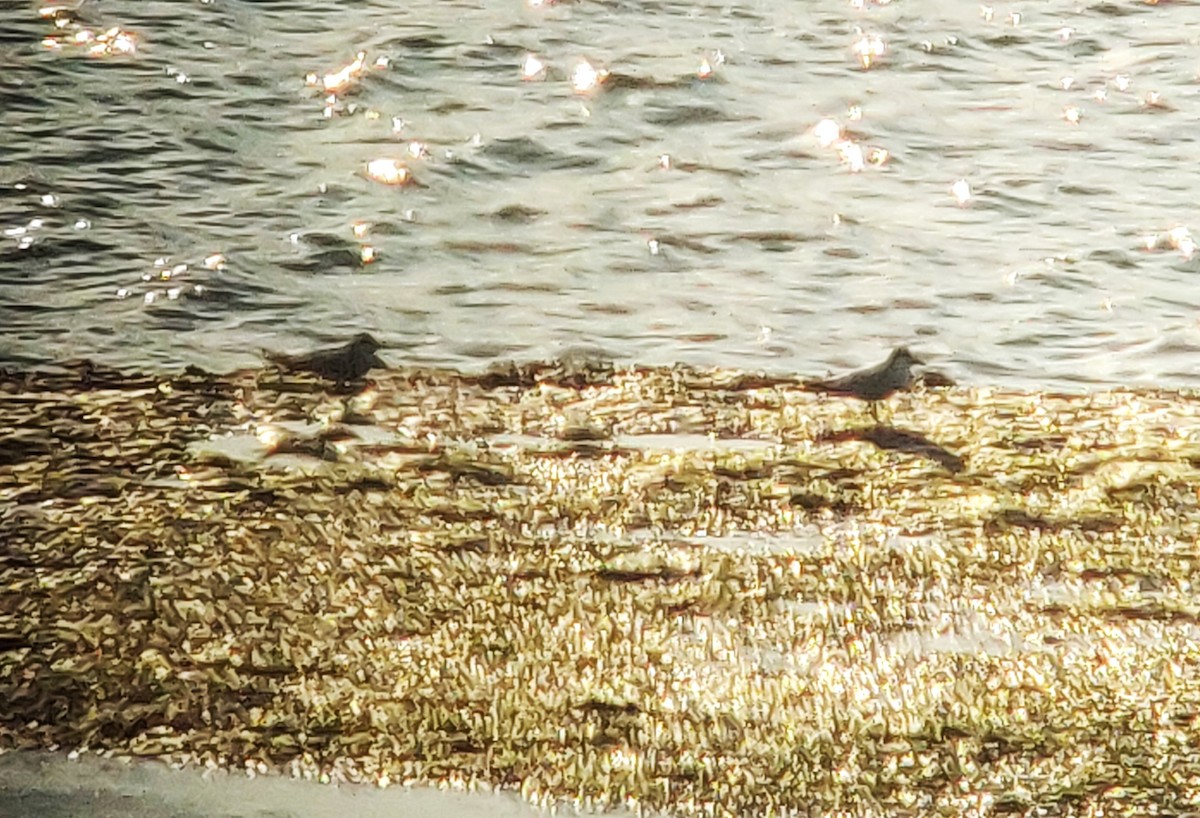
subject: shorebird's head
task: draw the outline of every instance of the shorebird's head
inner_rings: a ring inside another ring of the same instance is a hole
[[[926,362],[911,352],[907,347],[901,346],[894,350],[891,355],[889,362],[890,366],[901,367],[907,370],[914,366],[924,365]]]

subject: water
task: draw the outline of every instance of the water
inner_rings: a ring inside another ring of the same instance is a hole
[[[85,1],[58,31],[36,2],[4,1],[0,29],[0,362],[26,365],[83,355],[119,365],[168,370],[193,362],[219,371],[260,364],[259,349],[299,350],[367,328],[388,341],[392,363],[478,368],[496,359],[545,359],[583,348],[622,361],[729,366],[817,374],[879,360],[894,343],[910,343],[962,380],[1024,387],[1140,384],[1195,385],[1199,336],[1195,207],[1200,23],[1195,3],[1091,2],[960,3],[908,0],[859,8],[848,2],[637,3],[397,2]],[[129,33],[136,53],[89,56],[81,46],[46,47],[42,39],[113,28]],[[333,75],[362,51],[367,63],[331,104],[305,77]],[[368,178],[367,163],[378,158],[405,160],[416,184],[392,186]],[[598,91],[577,94],[571,79],[581,59],[612,73]],[[842,148],[819,142],[824,118],[841,125]],[[522,79],[528,53],[546,65],[545,74]],[[970,186],[965,204],[951,192],[958,179]],[[850,168],[855,148],[863,150],[864,169]]]
[[[158,763],[117,761],[85,755],[69,761],[65,753],[15,753],[0,756],[0,814],[8,818],[80,818],[337,818],[348,815],[375,818],[421,814],[430,818],[534,818],[541,813],[512,794],[490,794],[396,787],[385,790],[369,786],[332,786],[271,776],[249,779],[241,774],[195,770],[173,770]],[[628,818],[628,813],[615,812],[616,818]],[[563,815],[575,813],[562,808]]]
[[[168,371],[192,362],[217,371],[259,365],[261,348],[294,351],[368,330],[390,343],[390,362],[478,369],[500,358],[544,359],[583,349],[631,363],[716,365],[815,374],[882,360],[890,346],[904,342],[965,382],[1032,388],[1151,384],[1196,386],[1200,345],[1200,255],[1196,252],[1200,95],[1200,15],[1194,2],[1056,1],[997,3],[904,0],[859,8],[849,2],[571,2],[536,7],[517,0],[309,2],[305,0],[85,0],[58,28],[35,1],[0,0],[0,364],[34,365],[80,355],[121,366]],[[327,814],[366,810],[371,793],[343,794],[273,781],[215,788],[160,770],[131,773],[9,755],[0,780],[18,814]],[[87,56],[87,44],[47,48],[43,40],[119,27],[135,52]],[[364,68],[331,103],[305,77],[333,74],[365,51]],[[369,178],[369,161],[403,159],[416,182],[399,188]],[[577,94],[571,80],[583,58],[612,73],[599,90]],[[506,805],[489,799],[480,806],[438,801],[450,815]],[[545,75],[521,76],[531,53],[547,67]],[[372,799],[369,809],[390,815],[397,804]]]

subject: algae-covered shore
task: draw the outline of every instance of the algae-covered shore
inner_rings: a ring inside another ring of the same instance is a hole
[[[1179,815],[1200,810],[1200,599],[1194,588],[1200,566],[1200,402],[1191,392],[1138,390],[1052,395],[951,387],[894,396],[877,426],[861,404],[804,393],[798,381],[723,371],[536,364],[473,375],[420,369],[382,372],[361,390],[334,390],[274,371],[146,377],[85,365],[0,377],[0,749],[57,748],[335,780],[514,788],[534,802],[626,807],[684,815]]]

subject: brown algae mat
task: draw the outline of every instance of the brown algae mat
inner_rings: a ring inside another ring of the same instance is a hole
[[[1191,393],[1137,390],[1053,395],[952,387],[894,396],[875,423],[862,403],[803,393],[798,381],[718,371],[531,364],[477,375],[397,369],[349,390],[270,371],[152,378],[81,364],[51,373],[4,373],[0,380],[0,750],[59,749],[337,781],[516,789],[535,803],[627,808],[678,815],[1184,815],[1200,810],[1199,400]]]

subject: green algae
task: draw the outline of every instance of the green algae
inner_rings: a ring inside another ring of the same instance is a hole
[[[686,369],[624,369],[578,365],[513,366],[477,377],[442,371],[389,371],[359,393],[329,394],[316,382],[270,372],[152,378],[86,368],[61,374],[9,374],[0,391],[0,748],[68,748],[336,780],[515,788],[539,804],[619,805],[678,814],[1136,815],[1192,812],[1200,799],[1196,574],[1200,431],[1194,394],[1156,390],[1054,395],[948,388],[895,396],[878,427],[859,403],[813,396],[788,379]]]

